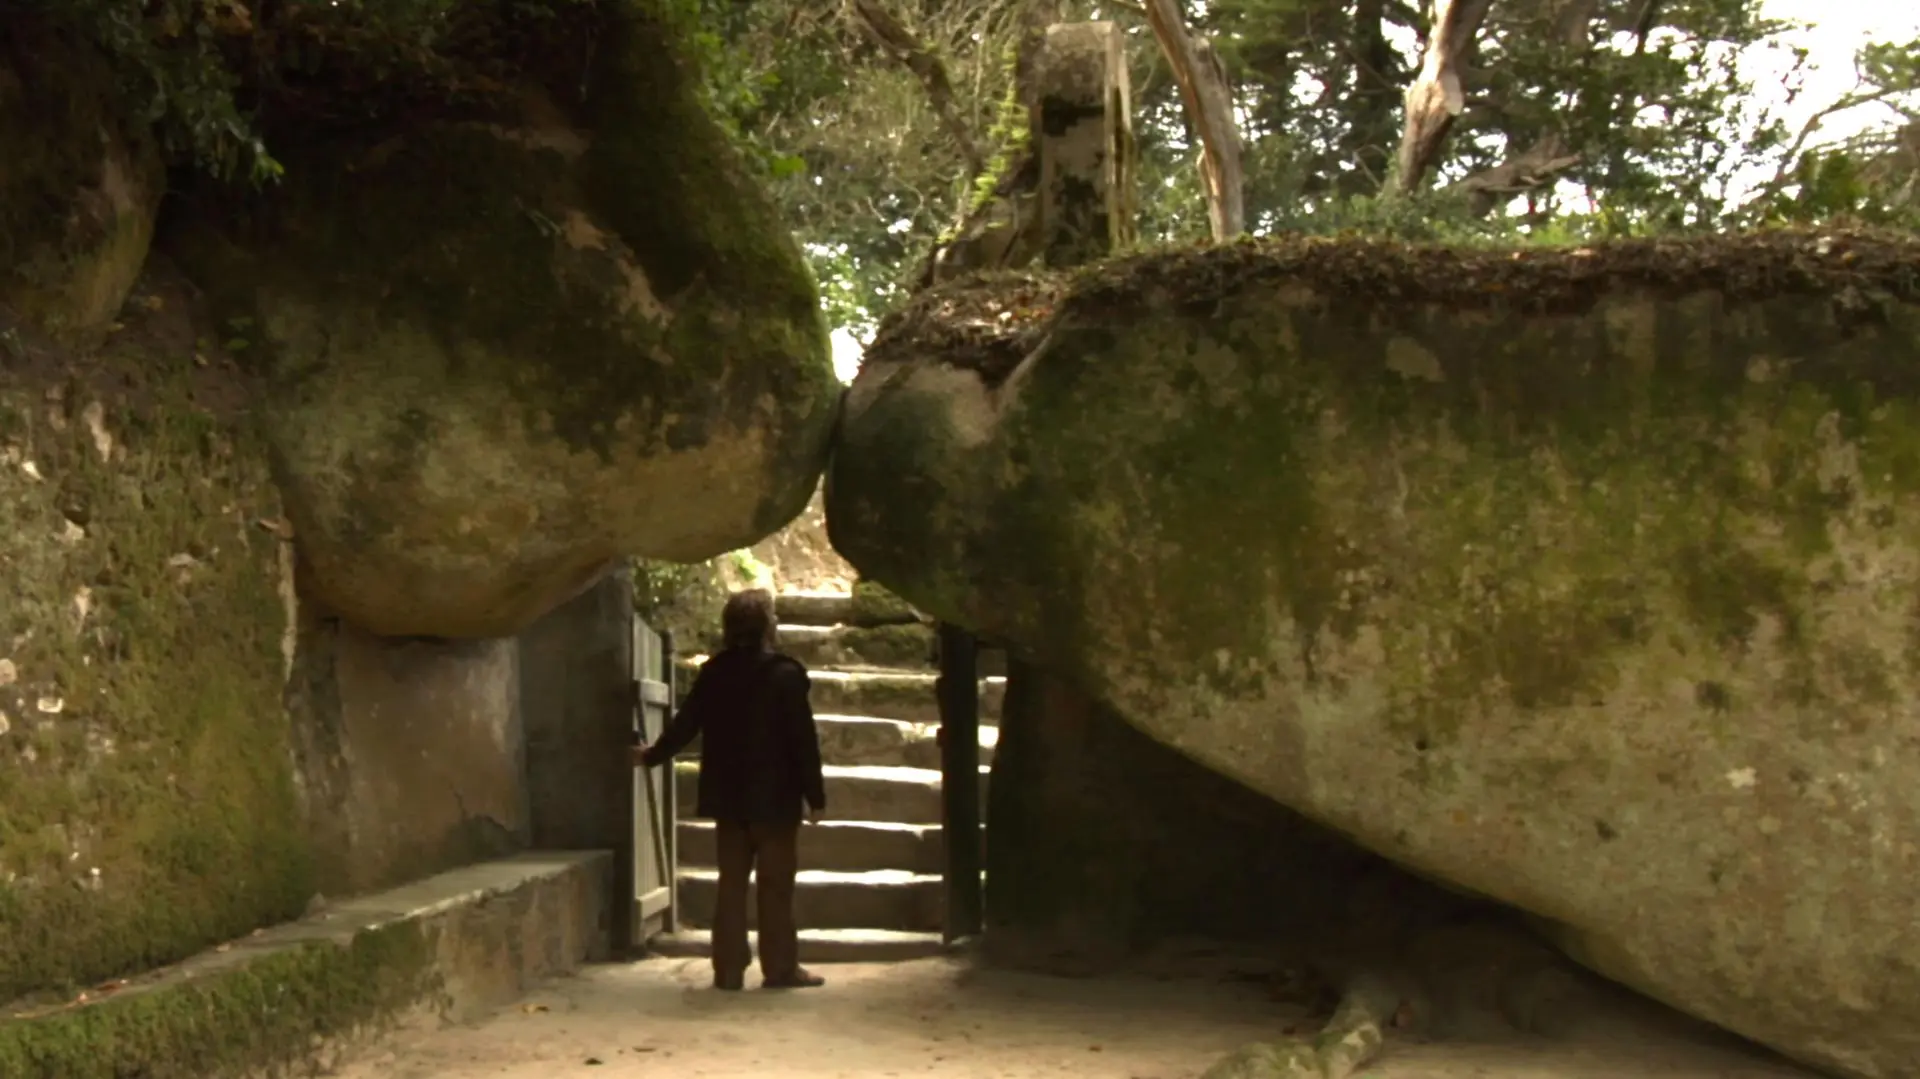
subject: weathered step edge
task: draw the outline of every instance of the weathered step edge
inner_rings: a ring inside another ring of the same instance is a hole
[[[946,943],[941,933],[879,930],[835,930],[801,929],[799,943],[799,958],[802,963],[815,964],[897,962],[956,953],[959,949]],[[709,958],[711,954],[711,930],[685,929],[655,937],[646,945],[650,954],[668,958]],[[749,933],[750,945],[757,950],[757,933]]]
[[[859,669],[913,671],[932,671],[936,665],[935,637],[931,627],[917,624],[873,627],[784,625],[779,628],[778,647],[812,669]]]
[[[918,724],[876,717],[853,716],[816,712],[815,718],[823,758],[827,764],[901,766],[939,770],[942,766],[942,748],[938,740],[938,725]],[[997,749],[998,726],[983,723],[976,733],[982,765],[990,765]]]
[[[812,703],[815,714],[835,714],[892,719],[911,723],[938,724],[939,710],[935,689],[936,676],[930,672],[844,672],[814,669],[812,676]],[[997,724],[1004,703],[1006,678],[983,673],[979,686],[980,722]],[[675,691],[683,696],[691,686],[700,663],[684,655],[675,663]]]
[[[845,872],[801,871],[796,882],[794,914],[799,925],[826,930],[888,930],[912,932],[938,931],[944,922],[944,889],[939,876],[892,871]],[[678,880],[681,925],[694,929],[711,928],[717,893],[718,873],[712,869],[683,868]],[[757,902],[748,902],[748,927],[757,928]]]
[[[396,1029],[468,1021],[517,998],[544,979],[608,957],[612,860],[606,852],[539,852],[455,870],[392,891],[340,902],[309,918],[269,929],[137,979],[97,1001],[0,1019],[0,1075],[12,1079],[96,1079],[137,1074],[145,1079],[262,1079],[328,1073]]]
[[[828,626],[842,625],[868,627],[921,623],[927,620],[902,601],[881,590],[857,587],[853,594],[833,593],[786,592],[776,596],[776,616],[781,622],[795,625]]]
[[[800,869],[839,872],[858,872],[870,870],[901,870],[925,874],[941,874],[945,865],[945,843],[940,825],[861,821],[825,821],[800,830],[798,853]],[[718,864],[716,827],[707,820],[682,820],[677,822],[677,862],[682,871],[713,868]]]
[[[838,822],[878,822],[923,825],[938,825],[943,817],[942,775],[938,770],[906,767],[826,765],[823,769],[827,803],[823,820]],[[699,760],[679,759],[672,764],[678,804],[694,808],[698,802]],[[985,805],[991,782],[991,769],[984,766],[979,769],[979,797]]]

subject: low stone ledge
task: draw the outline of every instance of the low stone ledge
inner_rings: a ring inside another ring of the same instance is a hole
[[[126,983],[104,995],[98,990],[62,1006],[20,1010],[0,1022],[0,1076],[16,1079],[253,1079],[323,1073],[382,1035],[404,1026],[460,1022],[517,998],[538,982],[610,953],[608,901],[613,860],[608,852],[537,852],[447,872],[391,891],[340,902],[298,922],[277,926]]]

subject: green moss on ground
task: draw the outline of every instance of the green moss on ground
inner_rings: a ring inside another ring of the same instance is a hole
[[[60,993],[174,961],[300,912],[313,894],[312,865],[288,759],[278,540],[260,525],[280,512],[261,443],[234,411],[238,387],[217,359],[201,364],[178,290],[138,293],[123,330],[96,356],[29,346],[0,375],[0,595],[0,716],[0,1001],[39,992]]]
[[[383,1022],[431,993],[431,942],[418,924],[404,923],[358,934],[349,944],[311,943],[276,952],[191,980],[126,990],[125,995],[32,1017],[0,1021],[0,1075],[15,1079],[233,1079],[301,1061],[324,1039],[355,1035]]]

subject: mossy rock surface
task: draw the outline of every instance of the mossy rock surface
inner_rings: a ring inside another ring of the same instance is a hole
[[[1769,233],[1685,243],[1627,243],[1574,250],[1455,250],[1330,241],[1258,243],[1125,260],[1074,275],[966,281],[928,294],[882,328],[850,393],[828,489],[832,541],[856,568],[928,613],[1005,642],[1098,695],[1155,738],[1425,874],[1532,911],[1578,960],[1661,999],[1838,1075],[1891,1079],[1920,1059],[1920,766],[1920,633],[1920,244],[1900,235]]]
[[[0,40],[0,160],[7,163],[0,170],[0,306],[37,330],[70,341],[93,340],[109,326],[138,277],[146,257],[166,180],[158,146],[117,94],[113,72],[93,48],[53,29],[35,16],[10,11],[6,37]]]
[[[59,993],[169,962],[299,913],[315,893],[315,870],[289,758],[285,683],[291,642],[286,547],[274,530],[281,516],[264,442],[244,416],[245,382],[217,356],[196,353],[184,282],[149,277],[135,292],[122,329],[95,354],[56,349],[0,319],[18,350],[0,353],[0,669],[0,1002],[43,991]]]
[[[815,490],[839,398],[815,287],[795,242],[723,133],[705,113],[656,0],[584,5],[553,21],[555,35],[583,34],[591,60],[529,71],[526,84],[489,104],[365,129],[308,131],[280,140],[287,180],[237,211],[229,191],[199,191],[162,238],[222,312],[230,344],[257,365],[268,386],[262,407],[314,600],[378,634],[465,637],[509,636],[629,556],[693,563],[757,541],[797,515]]]
[[[129,989],[86,1006],[61,1008],[0,1021],[0,1074],[13,1079],[251,1079],[256,1076],[312,1073],[308,1058],[330,1040],[366,1035],[431,995],[435,988],[433,942],[418,923],[404,922],[359,933],[346,943],[315,942],[233,962],[188,983]]]

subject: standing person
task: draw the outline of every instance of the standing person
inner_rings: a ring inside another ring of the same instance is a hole
[[[801,662],[775,650],[774,600],[770,591],[755,589],[732,594],[722,612],[723,648],[702,666],[683,704],[656,744],[634,749],[635,765],[648,768],[668,762],[697,735],[703,735],[696,815],[715,821],[719,871],[711,957],[717,989],[740,990],[751,955],[747,935],[747,896],[750,873],[757,880],[759,960],[766,988],[806,988],[825,984],[798,964],[798,931],[794,913],[798,831],[803,818],[815,822],[825,807],[823,775],[817,732],[809,700],[810,678]]]

